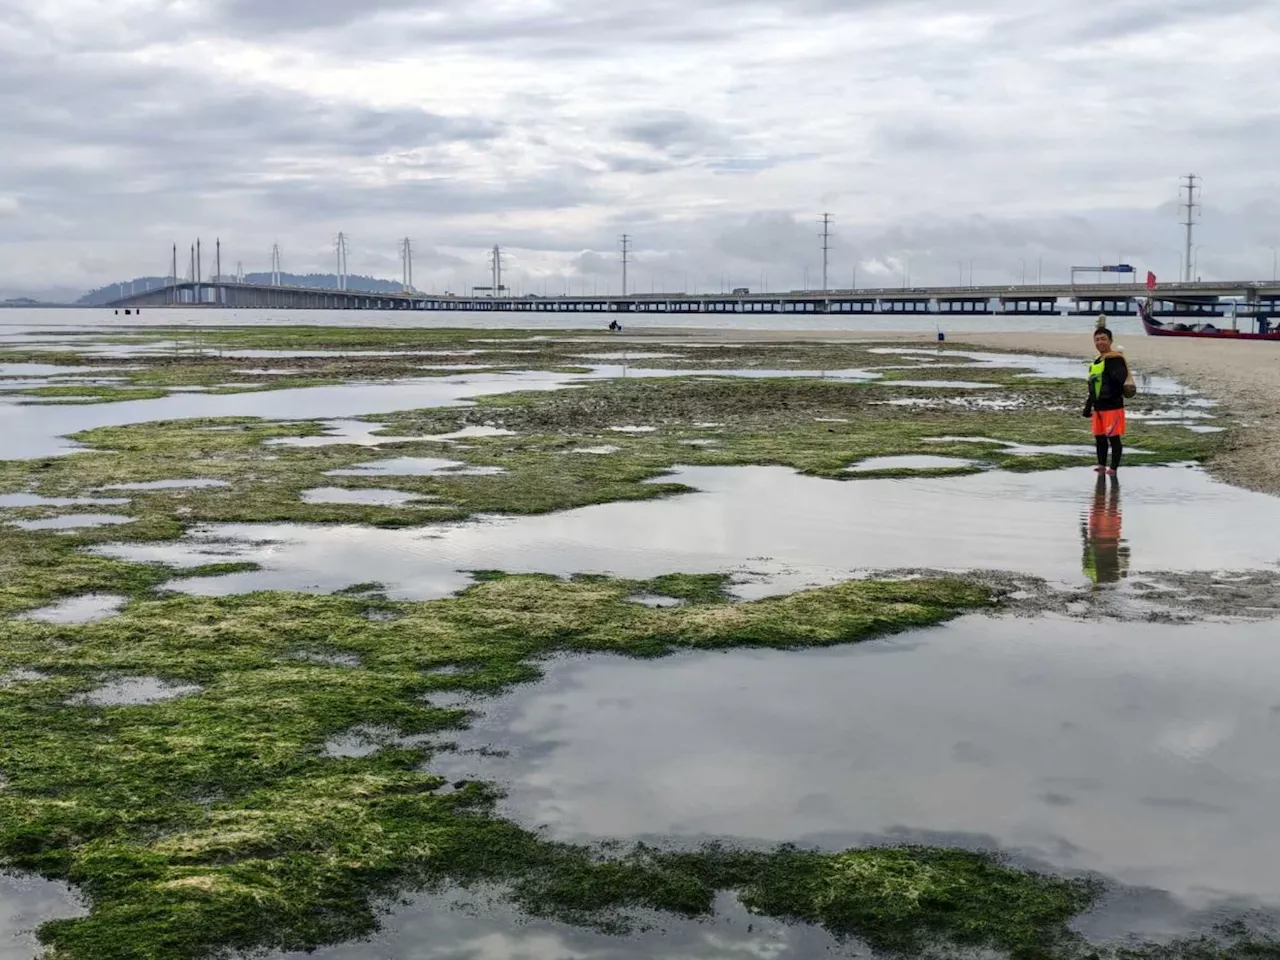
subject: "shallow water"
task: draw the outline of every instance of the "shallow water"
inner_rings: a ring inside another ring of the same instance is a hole
[[[400,457],[365,463],[353,468],[328,471],[325,476],[348,476],[355,477],[375,475],[402,476],[485,476],[504,474],[506,468],[491,466],[469,466],[462,462],[436,458],[420,457]]]
[[[21,618],[61,624],[76,624],[87,623],[105,619],[117,613],[128,602],[126,597],[104,594],[89,594],[66,599],[56,604],[24,614]]]
[[[366,941],[304,953],[271,953],[263,960],[653,960],[811,960],[816,957],[870,957],[870,951],[855,942],[841,944],[823,930],[808,926],[790,925],[748,913],[732,894],[717,896],[715,919],[692,921],[641,912],[636,916],[642,929],[630,937],[615,937],[544,920],[530,920],[486,891],[418,897],[394,909],[383,930]]]
[[[432,378],[384,383],[359,383],[224,395],[178,394],[159,399],[126,401],[104,404],[61,406],[21,406],[0,402],[0,433],[6,440],[0,448],[0,459],[25,459],[69,453],[81,448],[64,437],[92,428],[177,419],[268,416],[274,419],[316,419],[371,415],[409,409],[462,405],[473,397],[527,390],[554,390],[575,379],[570,375],[531,372],[516,374]]]
[[[312,504],[367,505],[395,507],[433,499],[422,495],[400,491],[384,489],[356,489],[332,487],[304,490],[301,496],[303,502]]]
[[[222,309],[203,307],[147,308],[142,315],[126,317],[103,308],[7,309],[0,319],[12,332],[41,331],[96,331],[147,327],[294,326],[302,319],[307,325],[348,327],[508,329],[538,331],[581,329],[607,335],[607,326],[617,313],[529,313],[326,310]],[[1094,318],[1059,315],[1037,316],[991,315],[815,314],[634,314],[627,316],[628,331],[651,329],[691,330],[712,329],[915,331],[933,333],[940,327],[946,332],[1030,331],[1089,333],[1095,328]],[[1112,317],[1108,324],[1116,334],[1143,335],[1137,318]],[[512,340],[472,341],[505,344]]]
[[[701,491],[649,502],[608,503],[544,516],[494,518],[408,530],[269,524],[208,525],[176,543],[100,547],[110,555],[193,567],[221,559],[261,563],[262,571],[180,581],[173,588],[213,596],[264,589],[338,590],[358,582],[381,581],[396,598],[438,598],[470,582],[462,570],[488,569],[562,574],[596,572],[644,579],[673,572],[739,572],[758,582],[740,588],[748,596],[839,580],[868,569],[936,568],[1016,571],[1078,585],[1086,579],[1086,558],[1095,557],[1105,578],[1119,578],[1125,570],[1256,570],[1280,562],[1280,500],[1229,486],[1191,467],[1128,467],[1115,494],[1087,468],[1031,473],[991,471],[964,477],[834,480],[803,476],[783,467],[679,468],[660,482],[682,482]]]
[[[979,461],[955,457],[920,455],[888,456],[867,458],[847,468],[848,473],[857,473],[896,470],[910,470],[921,471],[970,468],[984,465]]]
[[[317,436],[276,438],[265,441],[265,445],[311,448],[342,445],[365,446],[375,446],[408,442],[414,442],[421,438],[375,435],[375,431],[379,431],[385,428],[382,424],[351,420],[339,419],[322,422],[324,433]]]
[[[117,484],[101,488],[108,491],[153,491],[175,489],[196,489],[219,488],[231,486],[228,482],[214,479],[192,478],[188,479],[173,479],[145,482]]]
[[[1234,898],[1280,908],[1280,832],[1273,829],[1280,788],[1273,748],[1280,733],[1280,635],[1273,624],[1175,626],[971,617],[941,627],[851,647],[807,652],[734,651],[638,661],[606,656],[551,661],[545,682],[520,688],[492,705],[459,741],[462,749],[497,746],[507,755],[438,754],[430,766],[447,776],[496,780],[510,789],[503,808],[525,824],[547,828],[556,838],[731,837],[754,841],[791,841],[834,849],[885,839],[952,842],[1007,851],[1064,870],[1093,870],[1124,883],[1164,890],[1193,910]]]
[[[156,677],[127,677],[110,681],[74,699],[76,703],[97,707],[144,705],[169,700],[199,692],[201,688],[193,685],[173,684]]]
[[[87,911],[66,884],[33,877],[0,874],[0,960],[31,960],[41,952],[33,931],[43,923],[56,919],[67,919],[85,915]]]
[[[120,525],[133,522],[133,517],[122,515],[100,514],[71,514],[36,520],[20,520],[10,521],[17,527],[27,530],[52,530],[65,531],[112,525]]]
[[[5,508],[40,507],[48,506],[55,507],[95,505],[120,505],[127,504],[131,501],[126,498],[58,498],[44,497],[34,494],[19,493],[0,495],[0,507]]]

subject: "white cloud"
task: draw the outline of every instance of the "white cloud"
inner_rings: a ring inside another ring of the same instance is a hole
[[[353,238],[351,268],[393,272],[400,236],[441,253],[416,273],[421,284],[456,287],[483,278],[487,247],[509,246],[513,280],[531,285],[608,270],[621,231],[636,236],[639,284],[717,286],[727,274],[788,289],[820,274],[816,217],[826,209],[836,215],[838,278],[911,272],[912,283],[949,281],[973,259],[975,279],[1004,283],[1033,268],[1052,279],[1078,263],[1123,255],[1171,276],[1178,267],[1177,179],[1193,169],[1206,178],[1199,270],[1205,276],[1270,276],[1271,246],[1280,245],[1269,158],[1280,144],[1273,52],[1280,43],[1280,6],[1269,0],[969,0],[962,10],[943,0],[659,0],[639,6],[619,0],[367,0],[288,0],[267,4],[238,0],[124,0],[110,9],[82,0],[9,0],[0,33],[0,182],[23,198],[21,216],[0,197],[0,284],[93,285],[163,269],[169,244],[221,236],[231,259],[260,270],[278,239],[290,270],[329,269],[332,236],[342,228]]]

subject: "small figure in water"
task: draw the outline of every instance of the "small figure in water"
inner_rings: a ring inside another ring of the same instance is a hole
[[[622,325],[615,319],[610,322],[608,329],[611,331],[622,331]]]
[[[1119,483],[1113,480],[1109,493],[1106,478],[1099,475],[1087,515],[1082,521],[1082,534],[1084,542],[1083,561],[1084,572],[1095,585],[1116,583],[1127,576],[1131,552],[1122,538],[1122,522]]]
[[[1095,471],[1115,476],[1121,462],[1126,424],[1124,404],[1129,371],[1125,356],[1113,350],[1113,333],[1104,326],[1098,326],[1093,337],[1098,356],[1089,368],[1089,394],[1082,416],[1092,419],[1092,430],[1095,440],[1098,464]],[[1108,449],[1110,453],[1110,465],[1108,468]]]

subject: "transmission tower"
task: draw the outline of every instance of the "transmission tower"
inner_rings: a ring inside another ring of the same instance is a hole
[[[502,294],[502,256],[500,247],[496,244],[492,250],[490,263],[492,274],[492,297],[500,297]]]
[[[407,293],[413,292],[412,240],[407,237],[402,240],[401,248],[401,253],[403,276],[403,291]]]
[[[241,261],[237,261],[236,267],[235,282],[241,284],[245,283],[245,277],[243,268],[243,264]]]
[[[344,232],[339,232],[335,241],[335,246],[337,262],[337,289],[345,291],[347,287],[348,265],[348,239]]]
[[[281,286],[281,252],[279,244],[275,243],[272,247],[271,262],[271,285],[277,287]]]
[[[828,277],[830,242],[830,228],[832,221],[832,215],[828,213],[822,214],[822,222],[823,230],[820,236],[822,240],[823,263],[822,284],[822,289],[824,293],[829,291]]]
[[[1195,200],[1195,192],[1199,189],[1198,182],[1201,178],[1193,173],[1183,178],[1183,183],[1179,192],[1186,191],[1186,201],[1182,205],[1186,213],[1186,218],[1183,224],[1186,228],[1186,234],[1185,281],[1189,283],[1193,280],[1193,231],[1196,211],[1201,207]]]
[[[628,267],[630,260],[630,254],[632,242],[631,237],[627,234],[623,234],[620,239],[621,249],[622,279],[622,297],[628,296]]]

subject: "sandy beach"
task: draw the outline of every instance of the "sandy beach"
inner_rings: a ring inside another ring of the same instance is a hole
[[[1208,397],[1221,401],[1231,416],[1225,450],[1208,465],[1211,472],[1237,485],[1280,495],[1280,345],[1268,343],[1167,339],[1134,334],[1118,337],[1117,345],[1131,360],[1136,372],[1165,373]],[[932,334],[913,332],[888,333],[860,331],[703,329],[695,331],[668,328],[647,331],[637,336],[668,341],[762,342],[806,340],[868,340],[936,344]],[[947,346],[971,347],[1064,356],[1092,357],[1090,332],[1086,327],[1078,334],[1048,333],[949,333]]]

